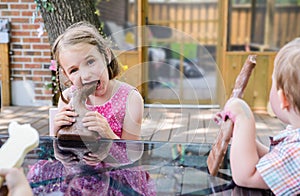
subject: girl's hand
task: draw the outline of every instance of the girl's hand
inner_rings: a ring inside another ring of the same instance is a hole
[[[54,140],[53,147],[54,151],[54,155],[56,159],[63,163],[64,166],[73,166],[77,164],[78,164],[79,160],[77,155],[70,151],[62,150],[60,149],[58,144],[56,140]]]
[[[108,141],[101,143],[98,147],[93,149],[92,146],[90,149],[91,151],[83,156],[83,160],[84,160],[86,164],[91,165],[96,165],[100,162],[102,161],[108,156],[112,146],[112,141]]]
[[[93,111],[89,111],[91,112],[87,112],[85,116],[82,120],[83,126],[87,128],[88,130],[98,132],[99,136],[103,138],[116,139],[121,139],[116,135],[115,135],[107,121],[107,119],[97,112]]]
[[[99,155],[91,152],[83,156],[83,161],[88,165],[92,166],[96,166],[107,157],[108,154],[105,156],[104,157],[98,156]]]
[[[69,105],[65,105],[59,110],[54,119],[54,132],[56,136],[59,129],[60,130],[62,126],[68,126],[72,125],[75,121],[78,114],[74,112],[74,109]]]

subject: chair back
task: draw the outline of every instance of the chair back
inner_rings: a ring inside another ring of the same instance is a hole
[[[59,108],[54,107],[56,108],[50,108],[49,111],[49,135],[51,136],[55,136],[54,131],[54,120],[56,113],[57,115],[58,109]]]

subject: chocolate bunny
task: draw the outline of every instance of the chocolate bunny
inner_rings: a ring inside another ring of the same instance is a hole
[[[218,136],[217,137],[215,143],[214,143],[210,152],[207,159],[207,162],[209,173],[213,176],[217,175],[219,169],[223,161],[229,142],[230,142],[233,130],[233,123],[230,119],[226,120],[221,125]],[[240,72],[236,79],[234,88],[232,92],[231,97],[243,98],[242,97],[245,89],[248,82],[253,69],[256,65],[256,55],[249,55],[244,64],[241,71]]]
[[[83,125],[82,120],[85,115],[89,110],[86,107],[86,103],[87,97],[95,91],[97,85],[97,81],[94,81],[83,85],[82,88],[71,89],[72,92],[71,101],[75,109],[75,111],[78,115],[76,118],[76,122],[71,125],[62,127],[58,132],[58,136],[57,134],[58,139],[65,140],[76,140],[89,141],[93,141],[97,139],[98,135],[98,133],[91,131],[90,131],[85,127]]]

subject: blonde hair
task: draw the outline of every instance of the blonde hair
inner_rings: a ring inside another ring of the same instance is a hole
[[[81,43],[85,43],[90,44],[96,46],[99,52],[104,55],[108,70],[109,80],[115,78],[119,73],[119,64],[115,56],[112,51],[109,47],[109,41],[104,39],[96,28],[96,27],[86,21],[82,21],[74,24],[67,28],[65,32],[59,36],[57,38],[54,43],[52,47],[52,52],[53,56],[57,63],[57,79],[59,84],[59,88],[63,101],[67,103],[68,101],[63,97],[60,82],[60,63],[59,58],[61,50],[64,47],[75,45]],[[108,50],[111,54],[111,60],[109,63],[109,58],[107,52]]]
[[[276,56],[274,63],[274,77],[276,84],[277,90],[282,89],[289,102],[295,110],[299,113],[300,111],[300,89],[299,91],[300,83],[300,38],[297,38],[292,41],[288,43],[280,49]]]

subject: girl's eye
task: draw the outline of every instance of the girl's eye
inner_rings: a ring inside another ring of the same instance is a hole
[[[78,69],[71,69],[69,72],[69,74],[71,74],[75,73]]]
[[[96,61],[94,59],[91,59],[87,61],[88,66],[89,65],[91,65]]]

